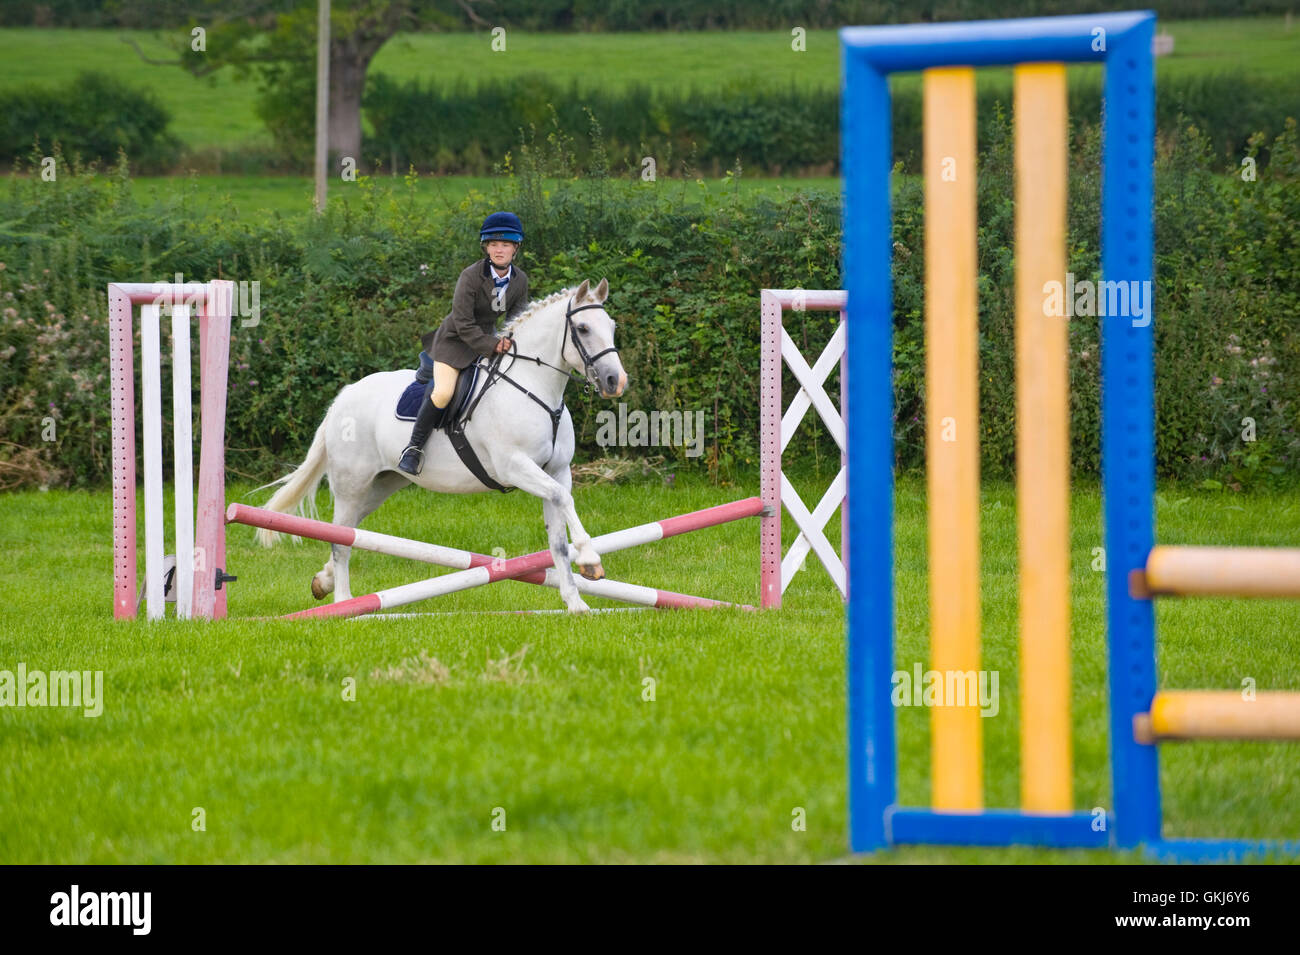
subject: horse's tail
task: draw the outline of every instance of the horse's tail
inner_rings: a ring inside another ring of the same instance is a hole
[[[315,517],[315,494],[327,468],[328,460],[326,448],[326,427],[330,418],[328,413],[318,428],[306,458],[296,470],[279,481],[282,485],[264,506],[268,510],[287,514],[296,509],[301,513],[306,512],[308,516]],[[279,533],[262,528],[257,530],[257,540],[265,547],[273,546]]]

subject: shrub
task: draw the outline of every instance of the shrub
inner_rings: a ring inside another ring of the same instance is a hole
[[[107,481],[108,417],[105,283],[219,277],[262,283],[260,325],[235,324],[231,358],[228,457],[231,474],[269,480],[300,460],[325,410],[341,386],[376,370],[413,367],[419,338],[445,316],[458,272],[477,256],[477,229],[485,213],[503,207],[519,212],[529,233],[520,258],[539,296],[584,278],[609,278],[632,409],[705,412],[707,449],[702,463],[679,449],[625,449],[626,455],[670,454],[676,466],[704,466],[720,481],[757,462],[759,290],[765,287],[842,287],[839,196],[822,192],[765,195],[704,188],[690,181],[625,182],[607,177],[598,145],[586,146],[596,165],[578,173],[574,144],[555,127],[516,146],[507,176],[431,218],[415,202],[381,201],[365,176],[356,195],[301,223],[230,221],[184,200],[146,208],[132,199],[124,164],[107,176],[79,168],[53,182],[14,177],[0,206],[0,452],[0,482],[94,484]],[[1293,122],[1268,145],[1272,161],[1254,180],[1218,171],[1207,136],[1186,124],[1161,140],[1156,169],[1157,461],[1160,475],[1237,486],[1292,481],[1299,470],[1295,412],[1300,394],[1300,288],[1294,251],[1300,244],[1300,151]],[[1012,161],[1010,123],[995,111],[978,167],[982,468],[988,476],[1009,476],[1014,470]],[[920,180],[906,173],[896,178],[894,248],[896,438],[899,466],[919,468],[924,458],[923,223]],[[1072,134],[1067,262],[1078,279],[1097,279],[1099,133],[1084,125]],[[1099,462],[1097,321],[1080,317],[1070,321],[1071,445],[1076,474],[1095,475]],[[825,433],[812,427],[791,446],[793,465],[828,470],[838,465],[838,451]],[[595,415],[609,404],[570,390],[581,459],[600,456]],[[786,328],[806,353],[816,354],[834,328],[834,314],[789,314]],[[55,421],[56,441],[46,440],[47,417]],[[786,399],[797,387],[787,374]]]
[[[14,161],[33,148],[33,143],[43,144],[47,155],[54,144],[60,144],[62,153],[77,161],[113,163],[121,150],[129,155],[139,171],[157,171],[172,167],[180,153],[180,142],[165,131],[171,117],[152,92],[131,88],[115,78],[92,72],[83,73],[65,87],[53,89],[35,88],[0,91],[0,159]]]

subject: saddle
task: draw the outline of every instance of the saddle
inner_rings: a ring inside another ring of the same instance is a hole
[[[483,367],[480,361],[462,370],[459,376],[455,390],[439,425],[433,430],[444,430],[461,460],[480,482],[490,489],[505,492],[515,489],[503,486],[488,475],[464,434],[465,419],[475,403],[472,399]],[[394,414],[399,420],[415,421],[424,402],[428,400],[434,381],[422,382],[416,378],[404,391],[400,397]]]
[[[460,420],[466,410],[471,396],[478,382],[481,366],[477,363],[461,371],[456,388],[439,427],[444,430]],[[400,396],[394,413],[397,419],[405,421],[414,421],[417,417],[424,401],[428,401],[434,381],[422,382],[417,378],[410,383]]]

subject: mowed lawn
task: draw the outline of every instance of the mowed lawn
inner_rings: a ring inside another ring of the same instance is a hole
[[[0,708],[0,862],[820,862],[846,859],[843,617],[837,594],[814,558],[794,581],[781,612],[619,612],[586,617],[468,613],[385,620],[286,622],[262,618],[309,606],[308,583],[327,553],[312,542],[260,550],[246,528],[230,528],[231,620],[214,623],[115,623],[110,619],[111,501],[108,492],[28,492],[0,495],[0,668],[103,670],[105,707],[97,719],[64,709]],[[1168,835],[1292,838],[1300,834],[1300,744],[1199,743],[1162,748]],[[1159,604],[1162,686],[1300,689],[1300,602],[1190,600]],[[1080,809],[1109,806],[1102,575],[1091,568],[1100,536],[1099,495],[1087,486],[1073,496],[1075,800]],[[1001,673],[1000,713],[986,721],[986,803],[1012,807],[1017,800],[1016,555],[1013,489],[993,484],[984,489],[984,665]],[[724,599],[757,602],[758,522],[750,520],[611,555],[604,566],[611,577]],[[520,494],[441,498],[407,490],[368,521],[371,528],[478,550],[517,554],[543,546],[540,506]],[[1164,542],[1293,545],[1300,539],[1300,496],[1215,494],[1166,488],[1157,516]],[[757,483],[715,488],[682,471],[675,482],[581,487],[575,497],[589,531],[598,533],[755,494]],[[910,477],[898,489],[898,666],[907,669],[926,657],[924,486]],[[881,854],[868,861],[1094,862],[1133,860],[1105,853],[920,848]],[[522,584],[496,584],[410,610],[476,611],[559,607],[555,593]],[[913,805],[928,801],[928,713],[899,710],[902,797]],[[420,578],[425,567],[364,553],[352,565],[356,594]],[[808,478],[797,483],[807,499],[819,490]],[[265,499],[231,487],[229,500]],[[191,828],[200,807],[207,829]]]
[[[790,31],[597,34],[551,34],[509,30],[504,52],[493,52],[490,33],[397,34],[374,57],[369,71],[402,80],[449,83],[494,79],[526,81],[529,76],[544,75],[553,82],[583,89],[620,89],[639,84],[653,90],[710,95],[718,90],[763,87],[837,88],[840,68],[839,40],[835,31],[809,31],[804,52],[792,50]],[[123,39],[133,40],[152,60],[173,60],[172,45],[189,43],[189,32],[179,29],[170,34],[122,30],[0,29],[0,90],[33,84],[65,84],[83,70],[98,70],[153,91],[173,114],[172,131],[194,149],[269,142],[255,112],[256,80],[238,80],[229,67],[198,80],[176,67],[147,64]],[[1289,28],[1281,16],[1160,23],[1160,29],[1175,37],[1174,53],[1157,61],[1159,76],[1229,71],[1300,78],[1300,23]]]

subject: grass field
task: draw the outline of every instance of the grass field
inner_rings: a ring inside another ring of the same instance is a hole
[[[633,612],[590,616],[451,615],[389,620],[288,622],[245,619],[301,609],[327,548],[313,543],[257,549],[247,528],[230,529],[231,620],[212,624],[119,624],[110,620],[110,495],[101,491],[0,495],[0,668],[104,670],[104,714],[94,719],[66,709],[0,708],[0,862],[815,862],[846,859],[843,620],[837,594],[815,561],[795,581],[780,612]],[[1162,748],[1168,835],[1295,838],[1300,832],[1300,744],[1201,743]],[[1159,604],[1162,686],[1232,688],[1249,676],[1262,688],[1300,689],[1300,603],[1203,600]],[[1099,494],[1085,487],[1073,496],[1075,800],[1078,808],[1109,806],[1102,575],[1090,570],[1100,534]],[[1001,712],[985,722],[987,805],[1012,806],[1017,798],[1016,569],[1013,489],[989,485],[984,492],[984,664],[1001,672]],[[757,526],[747,521],[609,556],[610,576],[729,600],[757,600]],[[521,495],[437,498],[410,491],[397,495],[367,524],[374,529],[480,550],[530,551],[542,545],[539,506]],[[1165,489],[1158,507],[1162,542],[1291,545],[1300,539],[1300,496],[1233,496]],[[674,485],[592,486],[575,495],[593,534],[757,493],[755,485],[715,488],[682,473]],[[907,478],[898,487],[898,664],[905,668],[925,657],[926,601],[923,485]],[[1131,862],[1105,853],[921,848],[880,855],[871,862]],[[927,713],[899,711],[902,798],[915,806],[928,801]],[[521,584],[499,584],[414,610],[555,608],[555,593]],[[355,593],[415,580],[422,568],[378,555],[354,555]],[[791,830],[795,809],[806,810],[807,831]],[[206,832],[190,828],[196,806],[206,813]],[[348,678],[356,680],[355,702],[342,699]],[[646,677],[655,680],[655,700],[643,700]],[[491,827],[504,810],[505,832]]]
[[[658,90],[699,91],[703,96],[716,89],[793,85],[811,88],[834,88],[839,81],[839,43],[834,31],[810,31],[805,52],[793,52],[789,32],[692,32],[661,34],[531,34],[518,30],[508,34],[506,52],[492,52],[488,33],[398,34],[375,57],[369,70],[402,80],[475,81],[482,78],[520,78],[541,73],[559,83],[577,82],[580,88],[643,85]],[[165,37],[140,31],[4,29],[0,31],[0,89],[31,84],[62,84],[86,68],[99,70],[154,91],[174,116],[172,131],[193,148],[266,142],[266,135],[254,113],[255,83],[236,80],[228,68],[199,80],[174,67],[149,65],[121,40],[130,37],[153,59],[172,59]],[[1158,61],[1159,76],[1237,70],[1250,74],[1300,77],[1300,21],[1289,29],[1280,17],[1175,22],[1160,25],[1175,38],[1175,53]]]

